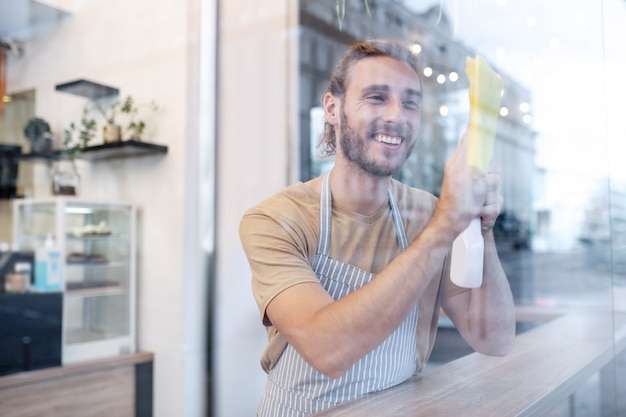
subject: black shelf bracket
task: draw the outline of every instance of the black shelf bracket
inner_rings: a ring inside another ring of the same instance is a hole
[[[55,85],[55,90],[58,91],[86,97],[92,100],[94,100],[106,97],[110,97],[119,95],[119,89],[84,79],[80,79],[78,80]]]
[[[134,157],[146,155],[163,154],[167,153],[167,146],[130,139],[122,141],[112,142],[86,147],[80,155],[80,158],[88,160],[100,160],[114,158]]]

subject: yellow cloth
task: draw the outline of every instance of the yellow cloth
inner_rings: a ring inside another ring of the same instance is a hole
[[[470,104],[470,140],[468,154],[468,164],[473,167],[479,176],[485,175],[488,170],[493,151],[494,142],[499,114],[502,92],[502,80],[482,57],[478,56],[474,59],[467,57],[466,62],[466,73],[470,82],[469,94]]]

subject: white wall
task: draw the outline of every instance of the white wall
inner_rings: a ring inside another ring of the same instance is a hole
[[[215,319],[215,417],[253,416],[264,387],[266,377],[260,366],[259,361],[266,339],[250,289],[251,282],[249,268],[241,247],[238,232],[239,221],[245,209],[283,188],[296,170],[291,160],[298,129],[293,123],[297,118],[295,70],[297,63],[296,0],[220,1],[219,16],[218,127],[218,246]]]
[[[138,330],[138,347],[155,353],[154,416],[204,416],[204,333],[207,327],[202,318],[204,290],[208,284],[202,254],[212,250],[212,203],[217,203],[216,273],[211,313],[215,327],[213,351],[213,408],[215,417],[253,416],[266,380],[258,361],[266,339],[250,289],[250,273],[238,238],[238,225],[244,210],[287,185],[296,176],[295,155],[297,96],[296,72],[297,58],[296,1],[232,0],[219,2],[219,60],[217,142],[217,168],[210,157],[214,138],[212,94],[214,9],[217,1],[136,0],[129,2],[119,0],[47,1],[74,14],[47,36],[27,42],[24,57],[8,60],[8,93],[36,89],[36,113],[50,122],[59,139],[70,120],[78,120],[85,99],[53,90],[57,83],[86,78],[119,88],[122,96],[132,94],[138,99],[155,100],[162,109],[148,120],[146,140],[169,146],[168,155],[101,162],[79,162],[83,198],[135,201],[140,208]],[[48,166],[38,164],[34,197],[49,196]],[[217,171],[217,190],[213,189],[214,167]]]
[[[155,380],[154,403],[155,417],[164,417],[200,414],[186,411],[195,408],[186,404],[185,392],[196,392],[199,378],[192,382],[184,370],[203,368],[202,364],[190,367],[188,361],[199,361],[196,349],[188,343],[189,334],[184,331],[184,312],[190,300],[184,300],[184,285],[194,282],[185,277],[185,218],[186,166],[188,132],[191,124],[188,118],[189,79],[190,45],[188,3],[174,0],[145,0],[123,1],[109,0],[67,1],[59,0],[54,5],[72,12],[73,16],[45,36],[26,43],[24,57],[9,56],[7,71],[7,89],[9,93],[36,89],[36,114],[48,120],[59,139],[70,120],[78,120],[86,99],[55,91],[55,84],[85,78],[119,88],[122,96],[132,93],[138,101],[154,99],[162,108],[156,113],[148,116],[145,140],[169,146],[166,156],[154,156],[104,162],[81,162],[79,166],[82,182],[81,198],[89,199],[122,200],[136,203],[140,209],[140,223],[138,273],[138,349],[155,352]],[[34,197],[49,196],[48,168],[45,164],[38,164]],[[193,403],[201,405],[201,399],[196,398]],[[189,4],[199,4],[196,0],[190,0]]]

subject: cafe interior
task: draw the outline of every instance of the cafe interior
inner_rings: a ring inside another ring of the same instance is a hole
[[[501,171],[502,211],[493,229],[498,253],[515,301],[516,339],[511,353],[499,359],[472,351],[444,313],[439,318],[435,344],[426,367],[404,384],[326,409],[319,416],[626,416],[626,181],[625,146],[626,0],[537,0],[155,0],[0,0],[0,416],[71,416],[240,417],[255,415],[268,378],[259,361],[268,339],[251,289],[251,272],[238,235],[243,212],[284,188],[326,173],[334,161],[320,156],[317,144],[325,122],[321,99],[339,55],[354,41],[385,38],[403,42],[417,55],[423,95],[421,129],[414,149],[395,179],[438,196],[445,166],[471,117],[466,59],[481,56],[503,81],[492,158]]]

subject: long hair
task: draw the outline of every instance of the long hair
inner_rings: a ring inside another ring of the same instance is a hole
[[[347,79],[351,69],[359,60],[369,57],[381,56],[390,57],[406,63],[418,73],[418,61],[417,56],[412,53],[409,48],[400,42],[389,40],[369,40],[355,43],[348,49],[343,54],[332,73],[326,90],[324,96],[328,93],[343,99],[345,95]],[[323,131],[318,144],[319,151],[324,156],[331,156],[335,154],[336,150],[336,133],[332,125],[325,121]]]

